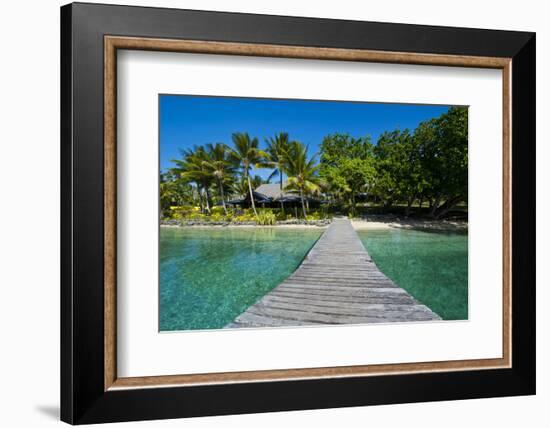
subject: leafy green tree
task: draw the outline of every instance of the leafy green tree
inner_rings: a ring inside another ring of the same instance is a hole
[[[160,199],[161,211],[165,212],[173,205],[183,205],[189,202],[194,203],[195,195],[194,188],[179,178],[179,174],[170,169],[168,171],[160,174]]]
[[[320,189],[319,184],[320,180],[317,172],[319,167],[316,163],[315,156],[308,159],[307,151],[307,147],[299,142],[291,142],[285,160],[285,169],[288,175],[288,180],[287,189],[296,190],[299,192],[304,218],[308,217],[305,202],[305,195],[318,193]]]
[[[232,180],[236,168],[234,159],[231,156],[231,152],[228,146],[222,143],[217,143],[215,144],[207,144],[206,147],[207,158],[205,162],[206,167],[215,178],[223,208],[226,215],[228,213],[225,201],[224,188],[228,186],[228,181]]]
[[[243,177],[238,177],[235,181],[232,187],[232,189],[233,193],[238,195],[241,197],[245,198],[248,193],[249,193],[248,180]]]
[[[272,137],[266,139],[267,147],[266,146],[267,160],[267,164],[272,168],[274,168],[272,173],[268,178],[268,182],[277,175],[279,176],[279,185],[281,192],[283,189],[283,176],[285,168],[285,160],[290,146],[288,133],[281,132]],[[280,205],[281,209],[284,213],[284,204],[281,200]]]
[[[466,107],[451,107],[448,112],[437,118],[421,123],[415,131],[414,137],[418,146],[420,160],[425,181],[424,192],[430,203],[430,215],[439,218],[444,215],[459,203],[467,201],[468,185],[468,111]]]
[[[255,175],[251,177],[251,179],[252,187],[255,189],[261,185],[266,183],[265,182],[262,178],[262,177],[258,175]]]
[[[169,179],[170,178],[166,174],[160,173],[160,187],[159,191],[160,195],[160,203],[161,213],[164,215],[169,209],[172,204],[172,201],[176,198],[175,191],[175,185],[174,187],[175,182]]]
[[[214,179],[212,172],[208,165],[209,156],[203,146],[195,147],[194,148],[181,151],[182,155],[182,159],[178,159],[171,161],[177,165],[173,170],[178,173],[180,178],[184,181],[194,183],[198,190],[199,196],[204,192],[205,198],[205,207],[207,212],[210,213],[210,194],[209,190]],[[201,210],[202,208],[202,200],[201,202]]]
[[[394,199],[404,200],[407,204],[406,213],[408,217],[412,205],[422,191],[425,183],[423,177],[420,155],[416,141],[408,130],[397,130],[390,132],[385,132],[380,136],[377,144],[374,148],[376,162],[377,178],[375,192],[380,199],[384,200],[386,205],[390,205]]]
[[[265,151],[267,154],[266,160],[268,165],[274,169],[268,180],[269,181],[278,174],[279,178],[280,189],[282,190],[283,186],[283,176],[286,156],[290,146],[288,133],[280,132],[280,133],[271,138],[266,139],[267,146]]]
[[[257,138],[252,138],[246,133],[232,133],[232,139],[234,147],[231,153],[231,157],[239,166],[241,170],[243,178],[247,181],[252,207],[256,218],[258,215],[255,205],[250,174],[252,167],[260,168],[266,165],[266,160],[267,154],[259,148],[259,142]]]
[[[231,189],[234,193],[244,198],[249,195],[249,191],[248,180],[244,177],[240,177],[236,178],[232,184]],[[255,176],[250,177],[251,185],[254,190],[262,184],[264,184],[264,180],[258,175],[253,175]]]
[[[370,137],[356,138],[352,137],[347,134],[340,134],[336,133],[325,137],[320,148],[321,155],[320,160],[320,175],[336,193],[348,196],[351,208],[352,215],[356,216],[356,197],[358,193],[369,190],[373,183],[375,178],[375,172],[374,161]]]

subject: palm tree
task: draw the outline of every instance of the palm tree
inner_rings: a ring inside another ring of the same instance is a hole
[[[266,140],[267,145],[266,152],[268,155],[267,160],[269,165],[274,169],[272,173],[268,178],[268,182],[275,176],[278,174],[279,178],[280,190],[283,191],[283,174],[285,166],[286,153],[289,149],[289,138],[288,133],[280,132],[280,133]],[[281,200],[280,204],[282,213],[284,213],[284,204]]]
[[[200,197],[201,193],[204,192],[205,198],[206,211],[210,214],[210,199],[209,188],[212,184],[213,176],[207,165],[208,159],[208,155],[203,146],[195,147],[194,148],[181,151],[183,160],[172,160],[176,165],[175,171],[178,172],[181,178],[186,181],[195,183]]]
[[[240,196],[241,197],[245,198],[248,193],[249,193],[248,182],[244,177],[240,177],[240,178],[236,180],[232,187],[233,192]]]
[[[319,184],[320,182],[317,172],[319,165],[315,165],[315,156],[308,160],[307,152],[308,148],[299,142],[292,142],[286,156],[285,163],[285,168],[288,175],[288,184],[285,188],[299,190],[304,217],[306,218],[307,214],[304,195],[319,192],[320,188]]]
[[[255,215],[258,215],[256,210],[250,176],[250,171],[252,167],[262,167],[266,165],[265,160],[267,154],[259,149],[259,142],[257,138],[252,138],[246,133],[233,133],[232,138],[234,148],[231,153],[231,157],[241,168],[243,178],[246,179],[251,200],[252,207]]]
[[[231,184],[230,188],[233,193],[245,199],[249,193],[249,189],[248,180],[244,177],[235,178]],[[261,185],[263,181],[261,177],[257,175],[253,175],[255,176],[249,177],[253,188],[257,188]]]
[[[274,168],[272,173],[267,180],[270,181],[274,176],[279,175],[280,190],[283,190],[283,177],[284,165],[286,154],[289,149],[289,139],[288,133],[281,132],[274,137],[266,139],[267,146],[266,151],[267,155],[267,161],[270,167]]]
[[[171,204],[175,197],[174,186],[174,181],[168,179],[166,174],[161,173],[160,176],[159,197],[160,201],[161,214],[164,215],[168,211]]]
[[[259,175],[255,175],[250,178],[251,179],[251,183],[254,189],[255,188],[256,188],[263,184],[264,184],[264,180]]]
[[[224,185],[226,185],[229,178],[233,176],[235,169],[234,161],[231,157],[231,153],[229,147],[222,143],[216,143],[215,145],[211,144],[206,144],[206,152],[208,156],[207,160],[204,161],[207,168],[209,170],[216,180],[225,215],[228,214],[225,201],[224,190]]]

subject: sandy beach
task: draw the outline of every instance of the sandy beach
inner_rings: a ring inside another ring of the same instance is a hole
[[[385,218],[377,217],[372,219],[352,219],[351,222],[355,230],[389,229],[394,228],[408,229],[425,230],[458,231],[468,231],[468,223],[463,221],[431,220],[415,219]]]
[[[362,219],[351,219],[351,223],[355,230],[392,229],[398,228],[403,229],[451,231],[464,232],[468,231],[468,223],[464,221],[434,220],[418,219],[409,219],[393,217],[373,216],[372,218]],[[209,225],[205,224],[161,224],[161,227],[166,228],[181,227],[186,228],[205,229],[239,228],[237,229],[257,228],[270,229],[274,228],[281,229],[311,229],[320,230],[328,228],[328,224],[283,224],[279,223],[272,225],[232,224],[213,224]]]

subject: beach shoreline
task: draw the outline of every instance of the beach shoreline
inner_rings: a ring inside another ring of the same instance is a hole
[[[375,230],[402,229],[408,229],[434,231],[463,232],[468,232],[468,222],[464,221],[439,220],[419,219],[406,219],[393,217],[375,216],[375,217],[363,219],[356,218],[350,220],[353,227],[356,231]],[[205,229],[252,229],[256,228],[267,229],[307,229],[322,230],[327,229],[331,223],[315,224],[285,224],[277,223],[273,225],[241,224],[236,223],[220,224],[189,224],[181,223],[173,224],[161,223],[161,228],[182,228]]]
[[[409,229],[435,231],[464,232],[468,232],[468,223],[464,221],[434,220],[420,219],[411,219],[389,218],[385,219],[377,218],[375,219],[352,219],[351,221],[352,225],[356,231],[388,229]]]
[[[166,224],[160,224],[161,228],[181,228],[204,229],[305,229],[322,230],[327,229],[330,224],[321,225],[309,224],[286,224],[264,225],[240,224],[232,224],[222,225],[218,224],[208,225],[203,224],[197,225],[192,225],[180,224],[176,225]]]

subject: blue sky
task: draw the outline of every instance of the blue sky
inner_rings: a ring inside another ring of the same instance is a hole
[[[235,132],[248,132],[251,137],[257,137],[265,148],[265,139],[279,132],[288,132],[290,139],[300,141],[308,146],[310,155],[316,154],[324,136],[333,133],[347,133],[354,137],[369,135],[375,144],[381,132],[408,128],[412,130],[422,121],[438,116],[448,110],[449,106],[321,101],[192,96],[184,95],[159,95],[160,131],[160,166],[162,171],[172,167],[171,160],[179,157],[179,150],[209,143],[223,142],[231,146],[231,134]],[[265,178],[271,173],[267,169],[254,172]]]

